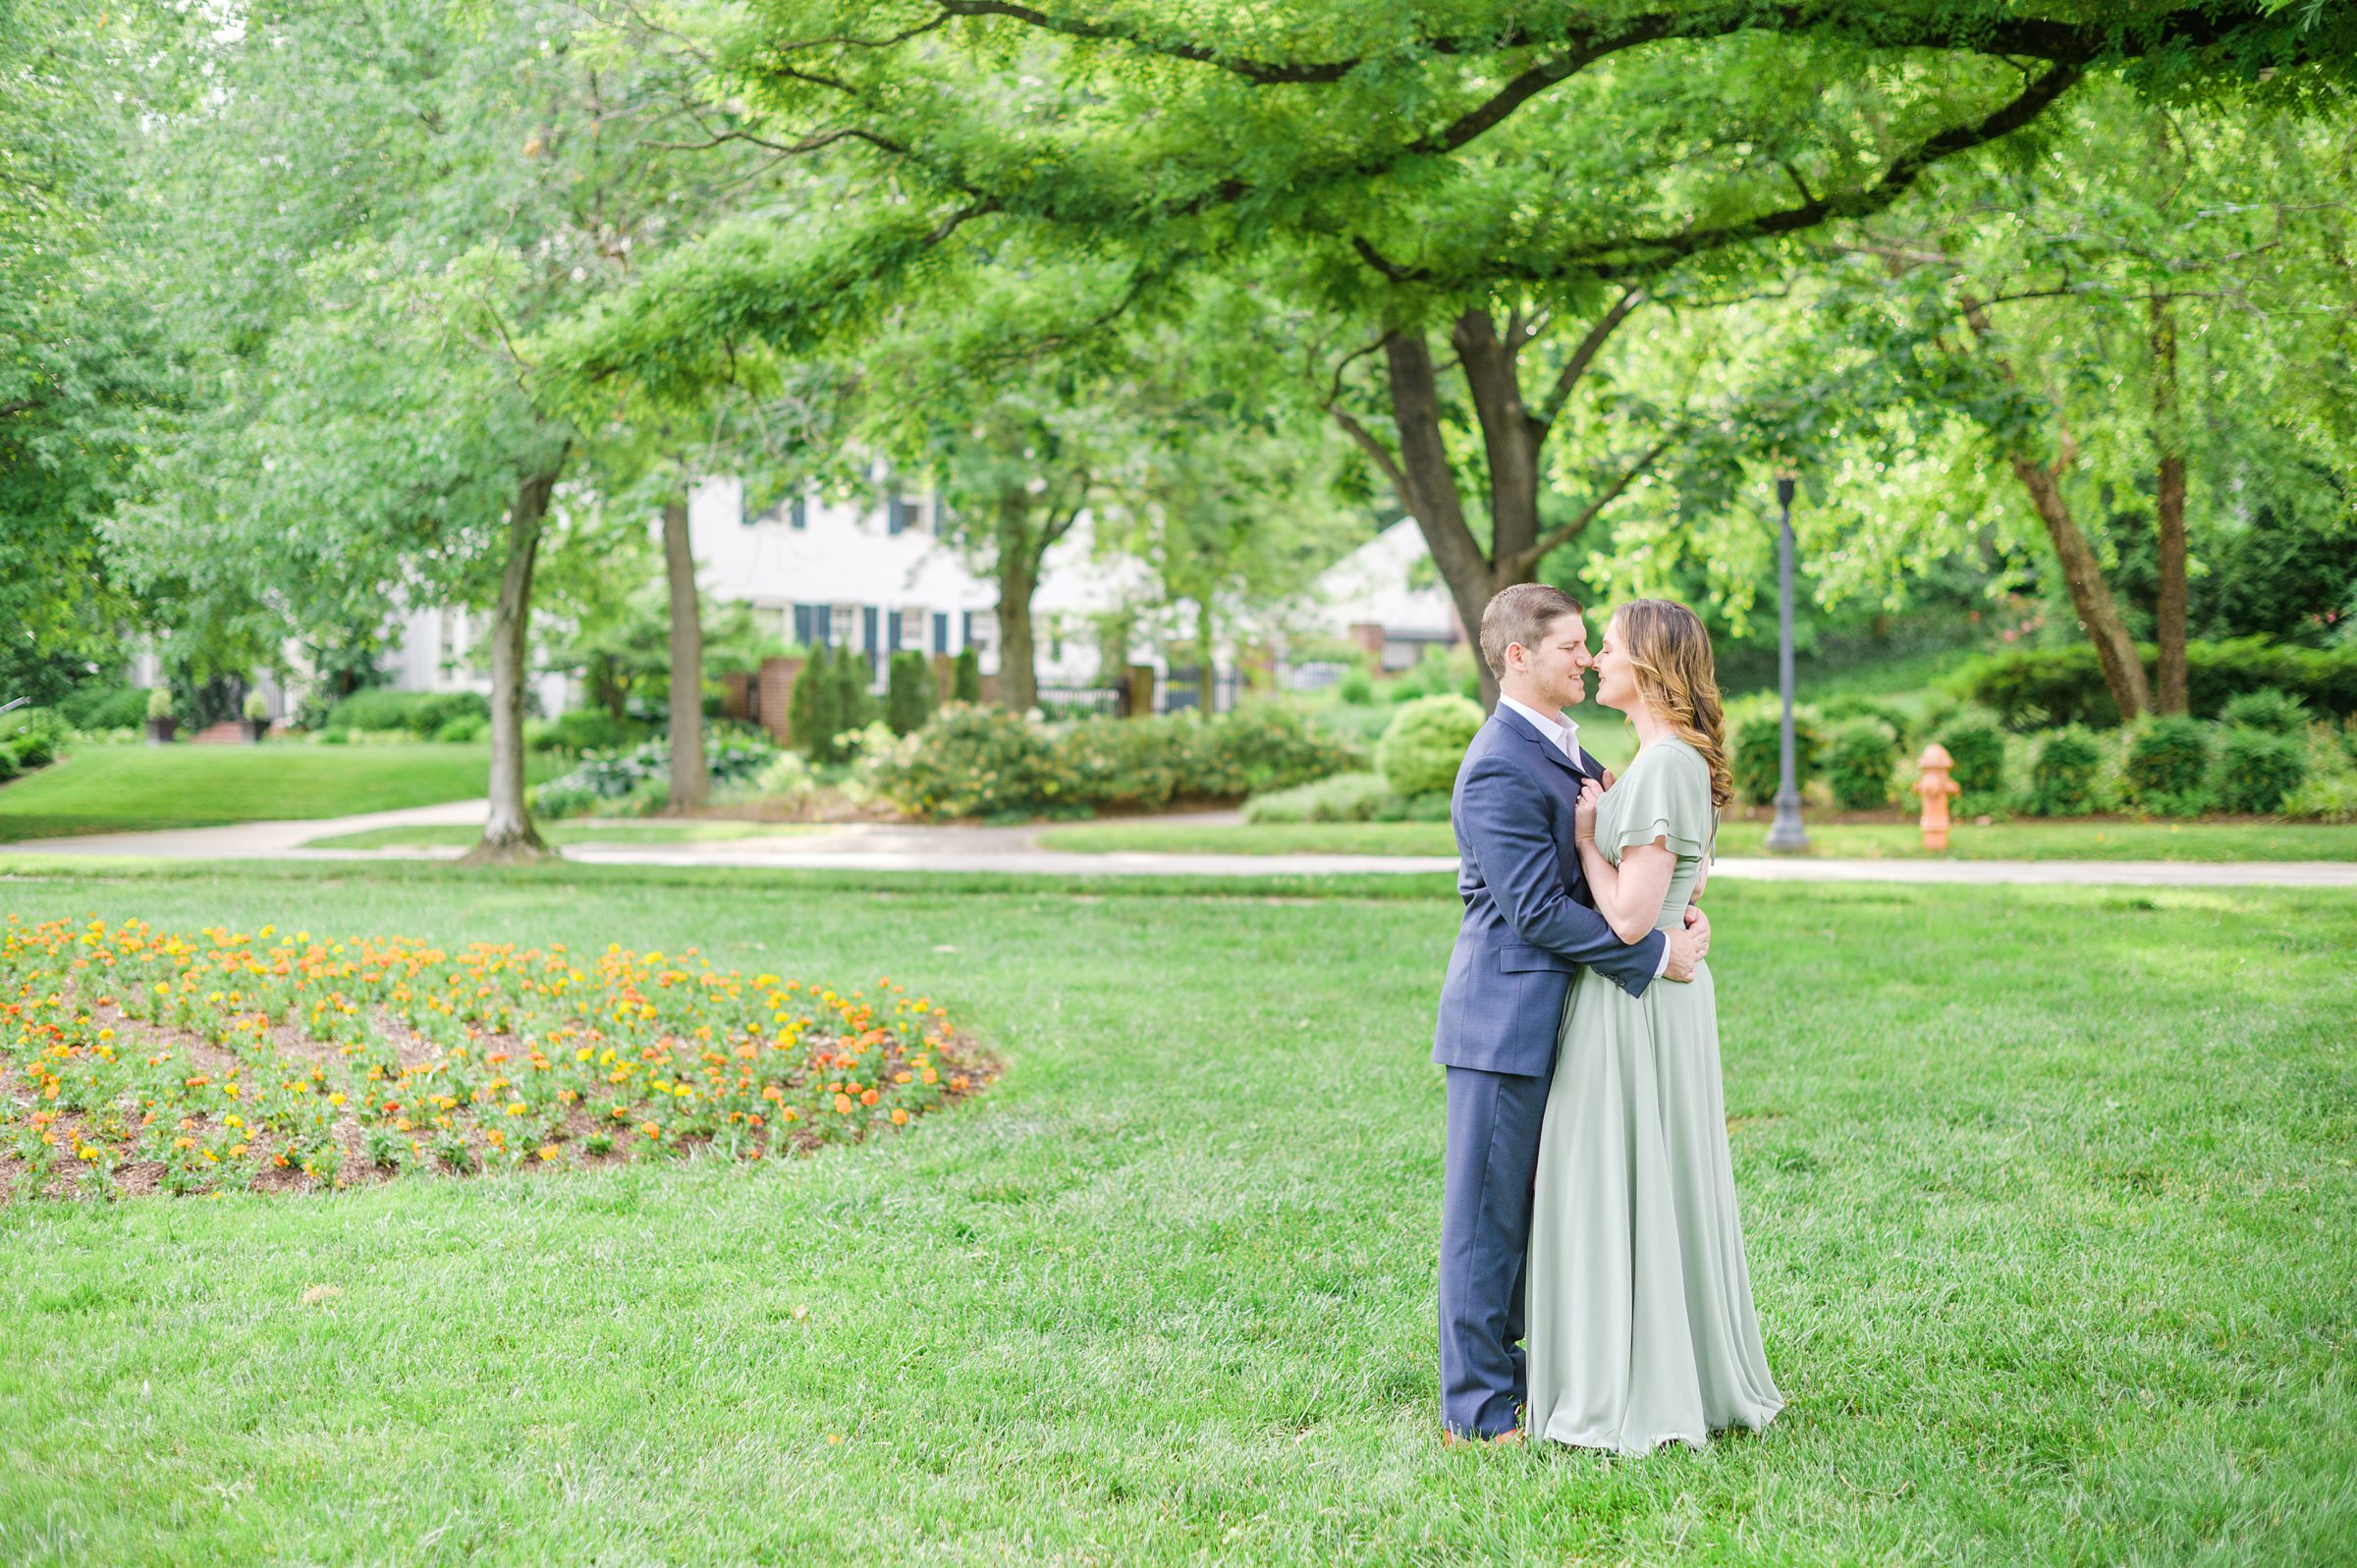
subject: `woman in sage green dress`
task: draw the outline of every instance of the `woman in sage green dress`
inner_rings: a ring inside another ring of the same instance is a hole
[[[1635,999],[1590,971],[1579,975],[1567,1000],[1542,1130],[1527,1271],[1528,1433],[1568,1444],[1637,1455],[1672,1439],[1700,1448],[1714,1430],[1766,1427],[1784,1403],[1766,1363],[1748,1278],[1727,1140],[1713,979],[1700,964],[1690,985],[1658,980]],[[1718,809],[1732,796],[1709,639],[1691,611],[1665,601],[1635,601],[1615,614],[1596,658],[1599,703],[1626,713],[1641,741],[1638,755],[1608,792],[1588,784],[1575,817],[1579,855],[1598,907],[1625,941],[1676,927],[1703,881]]]

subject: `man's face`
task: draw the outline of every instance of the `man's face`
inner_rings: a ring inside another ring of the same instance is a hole
[[[1535,647],[1520,645],[1529,682],[1544,702],[1560,709],[1572,708],[1585,700],[1584,674],[1591,663],[1583,618],[1569,613],[1551,622]]]

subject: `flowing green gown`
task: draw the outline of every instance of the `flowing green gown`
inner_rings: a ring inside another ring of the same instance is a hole
[[[1714,1430],[1765,1427],[1784,1403],[1767,1366],[1750,1289],[1726,1132],[1714,988],[1706,965],[1688,985],[1658,980],[1636,999],[1597,974],[1582,971],[1568,997],[1542,1131],[1527,1276],[1528,1432],[1568,1444],[1637,1455],[1673,1439],[1701,1448]],[[1677,860],[1658,927],[1677,929],[1707,851],[1712,825],[1708,763],[1686,742],[1665,737],[1644,748],[1599,805],[1596,842],[1616,867],[1625,848],[1663,838]]]

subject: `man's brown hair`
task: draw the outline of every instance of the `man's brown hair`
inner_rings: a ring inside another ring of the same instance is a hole
[[[1478,633],[1482,656],[1494,676],[1502,680],[1507,670],[1507,649],[1517,642],[1527,649],[1536,647],[1555,622],[1565,616],[1584,615],[1583,607],[1568,595],[1549,584],[1523,583],[1507,587],[1492,598],[1483,613]]]

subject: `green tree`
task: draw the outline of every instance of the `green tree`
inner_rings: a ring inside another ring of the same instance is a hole
[[[935,683],[930,662],[923,653],[913,650],[902,650],[893,654],[889,662],[888,684],[885,721],[896,734],[904,735],[921,729],[933,713],[937,703]]]

